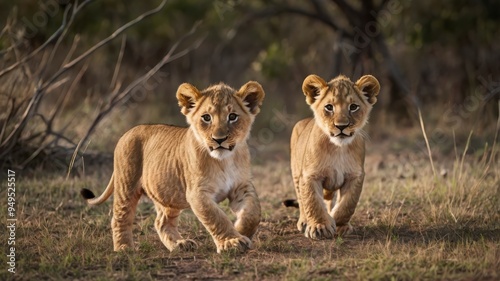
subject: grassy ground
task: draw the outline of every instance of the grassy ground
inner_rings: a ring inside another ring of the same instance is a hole
[[[299,211],[281,206],[282,199],[295,197],[286,155],[265,152],[269,157],[253,166],[254,182],[261,198],[263,218],[260,228],[254,239],[255,248],[244,254],[216,254],[215,246],[207,232],[190,211],[185,211],[181,217],[180,229],[185,236],[196,240],[200,246],[195,252],[169,252],[160,242],[153,225],[155,214],[152,204],[146,200],[140,203],[134,228],[136,251],[113,253],[110,226],[110,201],[99,207],[87,207],[79,196],[79,190],[84,187],[100,192],[105,188],[111,173],[109,165],[67,180],[61,175],[30,175],[16,174],[17,223],[16,238],[16,275],[7,272],[7,254],[1,254],[0,280],[58,280],[62,279],[83,280],[201,280],[395,280],[500,280],[500,178],[498,156],[490,160],[491,150],[487,149],[480,153],[469,153],[462,159],[463,148],[457,151],[457,157],[436,157],[435,162],[436,178],[425,153],[395,149],[393,145],[386,145],[384,149],[379,149],[379,143],[372,142],[368,148],[365,185],[358,207],[352,221],[355,230],[350,236],[327,241],[312,241],[299,234],[295,226]],[[2,210],[0,219],[6,221],[6,211]],[[2,188],[1,198],[8,197]],[[227,202],[221,205],[227,210]]]

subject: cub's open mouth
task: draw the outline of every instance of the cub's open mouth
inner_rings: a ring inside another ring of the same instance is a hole
[[[227,148],[222,146],[214,147],[216,148],[212,147],[209,147],[210,151],[219,150],[227,150],[232,151],[234,149],[234,145],[231,145]]]

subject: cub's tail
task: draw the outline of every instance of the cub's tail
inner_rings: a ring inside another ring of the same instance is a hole
[[[295,199],[288,199],[283,201],[283,205],[287,207],[292,207],[299,208],[299,204],[297,200]]]
[[[104,192],[97,198],[91,190],[85,188],[81,189],[80,193],[82,197],[86,200],[88,204],[93,205],[98,205],[106,201],[112,194],[114,190],[113,177],[114,176],[112,176],[108,185]]]

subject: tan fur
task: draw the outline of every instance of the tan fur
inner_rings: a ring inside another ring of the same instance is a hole
[[[112,226],[114,249],[117,251],[133,246],[132,227],[139,198],[144,194],[151,198],[157,211],[157,217],[154,225],[164,245],[171,251],[179,247],[188,249],[196,247],[196,243],[181,236],[177,230],[178,218],[182,210],[190,208],[212,236],[218,252],[233,248],[245,250],[251,247],[251,238],[260,223],[261,210],[257,194],[250,180],[250,156],[246,142],[255,116],[259,111],[264,95],[262,87],[256,82],[249,82],[237,91],[224,84],[215,85],[201,92],[188,83],[180,85],[177,96],[181,110],[190,125],[187,129],[166,125],[142,125],[133,128],[123,135],[117,144],[114,154],[114,171],[108,186],[100,198],[88,199],[88,204],[99,204],[105,201],[110,195],[114,193]],[[230,207],[237,217],[234,226],[217,204],[227,198],[230,202]],[[94,197],[90,191],[86,190],[81,194],[88,198]],[[201,117],[208,113],[212,119],[207,123]],[[237,121],[229,120],[230,114],[237,114]]]
[[[300,211],[300,215],[297,225],[299,231],[304,232],[306,237],[314,239],[331,239],[335,233],[340,235],[344,234],[352,229],[349,223],[358,202],[362,188],[364,176],[365,143],[362,129],[366,123],[380,89],[379,81],[370,75],[363,76],[355,83],[342,75],[327,83],[317,75],[310,75],[304,80],[303,91],[306,97],[306,101],[314,112],[314,118],[310,118],[299,121],[294,127],[291,138],[291,168]],[[358,109],[354,110],[350,109],[351,104],[359,105]],[[337,201],[333,204],[334,195]]]

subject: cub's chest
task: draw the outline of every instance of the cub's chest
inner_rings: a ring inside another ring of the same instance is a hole
[[[214,198],[216,202],[220,202],[224,200],[228,197],[229,192],[239,184],[243,182],[245,177],[243,172],[235,165],[228,165],[222,169],[221,169],[211,174],[213,190],[214,192]]]
[[[363,172],[363,166],[361,162],[353,155],[349,153],[341,153],[344,151],[339,151],[328,156],[328,161],[324,171],[326,175],[324,185],[323,187],[332,190],[340,188],[348,178],[352,178],[359,177]]]

